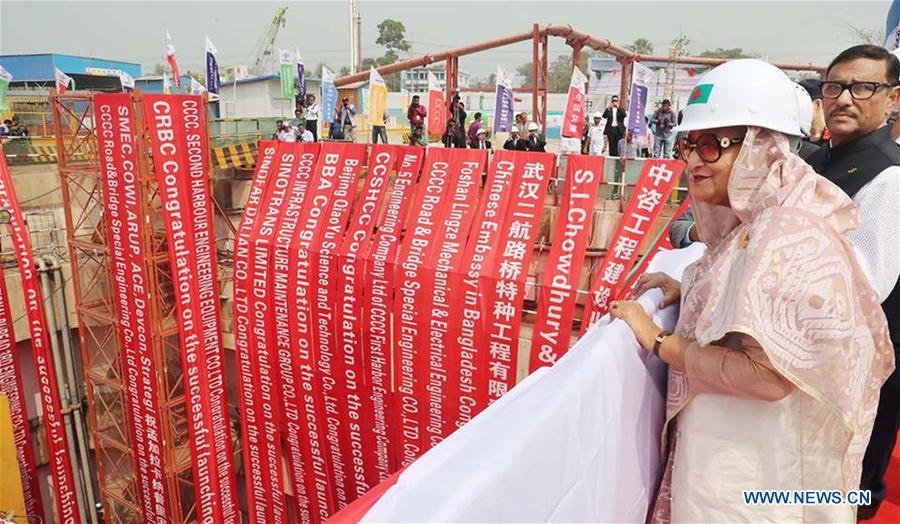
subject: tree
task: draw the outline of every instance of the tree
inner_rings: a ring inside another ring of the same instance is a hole
[[[376,44],[380,45],[389,50],[408,52],[411,46],[409,42],[405,38],[405,28],[403,23],[399,21],[390,19],[386,19],[377,25],[379,35],[376,40]]]
[[[744,53],[743,48],[717,48],[714,50],[708,50],[703,52],[698,55],[699,57],[710,58],[734,59],[747,58],[755,58],[759,55],[751,53]]]
[[[481,89],[494,88],[496,85],[496,73],[492,73],[486,77],[477,79],[476,79],[471,83],[470,87],[477,89]]]
[[[154,67],[154,74],[157,75],[162,75],[167,72],[167,66],[163,64],[160,63],[156,63]]]
[[[883,28],[869,29],[858,27],[848,24],[853,39],[860,44],[865,44],[881,46],[885,44],[886,36]]]
[[[654,48],[651,42],[645,38],[637,38],[632,44],[627,46],[629,50],[637,54],[646,55],[650,55],[654,52]]]

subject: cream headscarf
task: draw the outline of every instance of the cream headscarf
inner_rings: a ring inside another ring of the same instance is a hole
[[[731,208],[694,202],[693,207],[701,238],[710,247],[706,254],[684,273],[681,314],[676,332],[705,346],[720,340],[730,332],[747,334],[759,342],[774,368],[802,391],[833,409],[852,435],[844,456],[844,489],[858,489],[861,462],[874,419],[881,386],[894,368],[894,359],[885,318],[876,295],[863,274],[845,232],[858,226],[858,211],[848,196],[790,152],[787,139],[782,134],[750,127],[727,183]],[[667,420],[673,419],[693,397],[686,375],[670,369]]]

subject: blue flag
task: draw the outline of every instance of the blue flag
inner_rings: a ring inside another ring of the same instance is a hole
[[[206,40],[206,88],[209,93],[215,94],[219,94],[220,88],[220,82],[219,71],[215,55],[217,54],[217,50],[207,35]]]
[[[305,99],[307,94],[307,87],[305,75],[305,66],[299,51],[297,48],[296,53],[297,66],[298,88],[298,95],[301,100]]]
[[[322,122],[327,124],[333,122],[335,117],[335,112],[338,96],[338,92],[334,83],[335,77],[334,73],[324,66],[322,68]]]

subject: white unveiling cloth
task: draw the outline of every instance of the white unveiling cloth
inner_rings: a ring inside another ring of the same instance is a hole
[[[467,424],[409,466],[362,519],[368,522],[643,522],[660,474],[660,434],[665,415],[666,365],[638,346],[629,328],[621,320],[610,323],[608,316],[593,326],[555,366],[538,370]],[[658,253],[647,271],[663,271],[679,279],[684,268],[703,254],[705,247],[698,242],[685,249]],[[662,291],[653,289],[639,300],[664,328],[673,329],[677,319],[677,306],[656,310]]]

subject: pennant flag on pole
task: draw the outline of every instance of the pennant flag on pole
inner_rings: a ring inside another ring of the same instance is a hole
[[[329,124],[334,121],[334,116],[338,96],[338,92],[334,82],[335,78],[335,74],[325,66],[322,66],[322,113],[321,117],[323,123]]]
[[[384,113],[387,101],[387,87],[383,78],[373,66],[370,70],[368,115],[371,125],[384,126]]]
[[[296,52],[297,75],[298,81],[298,95],[301,100],[305,99],[307,94],[307,86],[305,74],[305,66],[301,55],[299,49],[297,49]]]
[[[562,131],[562,136],[568,138],[580,138],[582,135],[586,118],[586,94],[585,85],[588,81],[587,77],[582,73],[578,67],[574,67],[571,79],[563,122]]]
[[[163,94],[171,94],[172,86],[171,78],[169,74],[164,72],[163,75]]]
[[[649,89],[654,75],[653,71],[649,68],[635,61],[633,65],[627,125],[627,129],[632,132],[635,136],[642,136],[646,133],[647,127],[647,123],[644,117],[648,100]]]
[[[294,67],[295,61],[293,56],[289,50],[279,49],[280,65],[280,72],[281,94],[282,98],[288,98],[293,99],[295,95],[294,90],[295,82]]]
[[[0,65],[0,113],[7,112],[9,108],[7,100],[7,96],[9,85],[13,78],[11,74]]]
[[[447,114],[445,107],[445,95],[435,75],[430,71],[428,71],[428,107],[427,130],[431,133],[442,133],[446,124]]]
[[[499,132],[509,132],[513,123],[514,106],[513,101],[513,91],[511,78],[502,68],[498,66],[496,76],[496,103],[494,117],[494,131]]]
[[[55,75],[56,87],[59,94],[64,94],[72,81],[71,77],[70,77],[57,68],[55,68]]]
[[[176,88],[181,88],[181,82],[180,75],[175,56],[175,44],[167,30],[166,35],[166,59],[170,66],[172,76],[174,80],[174,84]]]
[[[220,89],[220,83],[219,70],[216,58],[217,50],[211,41],[208,36],[205,37],[206,53],[206,90],[212,94],[218,94]]]
[[[195,79],[191,77],[191,95],[197,95],[201,94],[206,91],[207,91],[206,87]]]
[[[133,91],[135,84],[135,79],[129,74],[123,71],[122,70],[120,77],[120,81],[123,91],[127,93]]]

